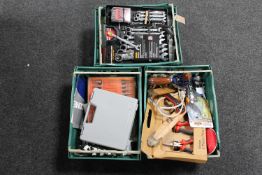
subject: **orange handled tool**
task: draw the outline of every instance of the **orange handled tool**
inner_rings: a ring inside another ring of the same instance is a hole
[[[193,144],[193,139],[191,138],[187,140],[182,139],[181,141],[175,141],[168,144],[164,144],[164,145],[169,146],[171,146],[175,148],[175,149],[178,148],[179,148],[179,150],[184,152],[193,153],[193,149],[191,147],[187,147],[187,145],[189,145]]]
[[[193,135],[193,131],[188,129],[182,128],[184,126],[190,126],[189,122],[188,121],[182,122],[179,121],[176,125],[175,128],[172,128],[176,131],[174,132],[181,132],[185,134],[192,135]]]
[[[172,82],[172,78],[170,77],[151,77],[153,78],[149,78],[149,84],[152,85],[164,85],[168,84]]]
[[[185,73],[181,74],[177,74],[172,76],[166,77],[153,77],[149,78],[149,84],[152,85],[164,85],[172,83],[177,85],[183,87],[188,84],[192,77],[192,74],[190,73]]]

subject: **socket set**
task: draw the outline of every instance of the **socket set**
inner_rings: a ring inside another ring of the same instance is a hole
[[[176,48],[174,38],[172,13],[167,9],[156,9],[133,7],[107,6],[105,10],[105,21],[102,26],[102,63],[109,63],[113,64],[122,63],[139,63],[162,62],[172,61],[176,60]]]

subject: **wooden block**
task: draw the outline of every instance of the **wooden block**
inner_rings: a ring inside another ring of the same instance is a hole
[[[178,133],[174,133],[168,128],[161,132],[156,132],[157,128],[164,125],[163,117],[159,117],[155,108],[148,100],[147,103],[147,107],[144,120],[142,133],[141,148],[142,152],[146,154],[149,159],[161,159],[176,160],[188,162],[199,163],[205,163],[207,160],[207,153],[206,142],[205,129],[201,128],[193,128],[194,135],[193,133],[194,140],[193,149],[193,154],[185,152],[178,151],[174,151],[172,147],[166,146],[162,144],[168,142],[173,139],[174,140],[179,140],[183,139],[187,140],[190,136],[184,134]],[[148,137],[153,136],[160,139],[158,144],[154,147],[150,147],[147,143]],[[167,130],[171,131],[164,136],[163,135]],[[150,122],[149,121],[149,113],[151,113]],[[183,119],[180,120],[183,121]]]

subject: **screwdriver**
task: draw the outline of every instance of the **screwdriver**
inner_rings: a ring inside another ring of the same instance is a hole
[[[192,74],[190,73],[185,73],[183,74],[179,74],[167,77],[153,77],[149,78],[149,84],[152,85],[166,85],[171,83],[176,84],[180,86],[182,86],[192,78]]]

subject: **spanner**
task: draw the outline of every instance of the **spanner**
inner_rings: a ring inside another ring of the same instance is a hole
[[[150,13],[149,18],[163,18],[167,16],[164,14],[151,14]],[[135,17],[140,18],[145,18],[146,15],[144,14],[136,14]]]
[[[139,50],[139,46],[132,43],[127,40],[124,39],[118,36],[111,32],[106,33],[110,36],[114,37],[123,42],[129,45],[134,47],[136,50]]]
[[[127,26],[126,31],[137,32],[160,32],[161,28],[162,27],[160,27],[156,29],[157,28],[152,29],[142,28],[134,28],[128,27]]]
[[[149,14],[165,14],[165,11],[148,11]],[[137,13],[144,14],[147,12],[145,11],[137,11]]]

